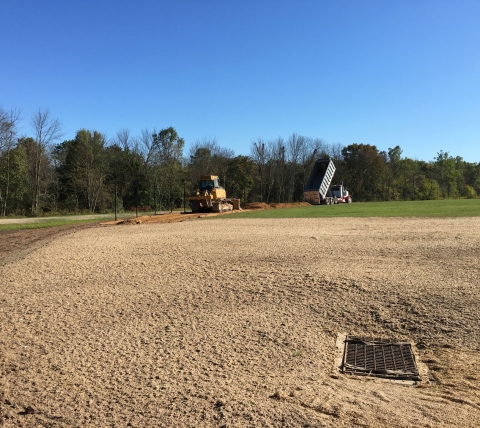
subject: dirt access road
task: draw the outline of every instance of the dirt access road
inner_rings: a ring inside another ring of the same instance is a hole
[[[79,229],[95,227],[95,224],[81,225],[70,225],[47,228],[32,229],[28,229],[16,231],[0,231],[0,266],[6,263],[16,260],[25,256],[30,252],[45,245],[49,242],[60,236],[71,233]],[[71,217],[77,220],[97,219],[103,219],[100,225],[125,225],[153,223],[175,223],[209,216],[226,215],[230,214],[229,212],[218,214],[197,214],[177,212],[161,212],[156,215],[142,215],[134,218],[132,213],[117,220],[105,220],[103,215],[81,216]],[[309,205],[305,203],[277,204],[252,203],[245,206],[244,211],[248,211],[262,209],[273,209]],[[38,222],[56,219],[65,219],[65,217],[46,217],[38,219],[6,219],[0,220],[0,224],[17,223],[25,223]]]
[[[32,251],[45,245],[49,242],[60,236],[71,233],[79,229],[95,227],[98,225],[92,224],[84,224],[76,225],[75,224],[47,228],[29,229],[14,231],[0,231],[0,267],[6,263],[14,261],[25,256]],[[77,220],[102,219],[99,224],[103,226],[162,223],[175,223],[209,216],[226,215],[231,214],[229,212],[218,214],[198,214],[175,212],[171,213],[167,212],[161,212],[156,215],[142,215],[134,218],[132,213],[126,217],[122,217],[117,220],[104,220],[105,215],[78,216],[70,217]],[[309,205],[305,203],[277,204],[252,203],[245,206],[244,211],[248,211],[262,209],[273,209]],[[64,219],[67,217],[43,217],[36,219],[25,218],[17,219],[0,219],[0,224],[17,223],[15,224],[38,222],[57,219]]]
[[[478,218],[442,219],[341,219],[295,219],[231,219],[159,224],[147,223],[108,227],[86,227],[73,230],[0,267],[0,419],[5,426],[139,426],[253,426],[398,426],[480,426],[480,329],[479,298],[480,222]],[[414,386],[340,374],[335,366],[337,336],[342,333],[379,336],[412,341],[424,370],[421,382]]]

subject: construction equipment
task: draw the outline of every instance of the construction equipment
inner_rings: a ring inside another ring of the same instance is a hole
[[[236,209],[240,209],[240,199],[228,199],[224,188],[219,185],[219,176],[209,175],[205,176],[199,177],[198,186],[191,196],[187,197],[188,202],[189,201],[192,212],[219,212],[230,211]]]
[[[345,189],[343,185],[335,185],[330,188],[330,185],[336,169],[333,161],[329,158],[325,159],[317,159],[304,189],[304,200],[314,205],[325,204],[351,203],[352,201],[352,197]]]
[[[330,190],[334,197],[334,198],[338,199],[336,203],[352,203],[352,197],[343,185],[343,183],[339,185],[332,185]]]

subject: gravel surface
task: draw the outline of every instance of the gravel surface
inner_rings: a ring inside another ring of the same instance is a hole
[[[0,425],[29,427],[112,426],[270,427],[345,426],[480,426],[480,327],[479,323],[480,219],[327,219],[245,220],[226,218],[163,224],[79,228],[0,266]],[[337,336],[343,333],[413,341],[423,380],[414,386],[377,379],[342,375],[335,365]]]
[[[74,231],[93,226],[86,224],[80,225],[69,225],[35,229],[28,229],[12,231],[0,231],[0,266],[13,262],[24,257],[34,250],[43,246],[62,235],[73,233]]]

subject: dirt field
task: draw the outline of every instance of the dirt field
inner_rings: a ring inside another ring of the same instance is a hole
[[[87,225],[68,225],[49,228],[32,229],[28,229],[16,231],[0,231],[0,266],[15,261],[24,257],[32,251],[45,245],[49,242],[63,235],[91,226]]]
[[[77,228],[71,234],[62,233],[15,247],[4,245],[0,274],[0,421],[4,426],[47,427],[93,426],[286,427],[348,426],[397,427],[480,426],[480,326],[479,322],[480,256],[480,219],[375,219],[199,220],[174,223]],[[340,332],[412,340],[422,367],[429,367],[416,386],[340,374],[333,363],[338,355],[336,341]],[[12,233],[0,235],[1,243]]]

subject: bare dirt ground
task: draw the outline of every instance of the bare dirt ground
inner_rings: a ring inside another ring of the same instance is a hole
[[[256,427],[371,426],[480,426],[480,326],[479,322],[480,254],[480,219],[354,219],[263,220],[230,219],[75,229],[4,262],[0,269],[0,424],[17,427],[126,426]],[[337,335],[344,333],[413,340],[420,363],[429,369],[416,386],[340,374],[335,366]]]
[[[188,213],[178,212],[168,213],[160,215],[146,216],[141,216],[133,218],[121,219],[114,221],[109,221],[103,222],[100,224],[109,226],[116,225],[127,225],[153,223],[172,223],[208,217],[231,214],[235,211],[227,211],[220,213],[196,213],[186,212]],[[276,203],[268,204],[261,202],[246,204],[242,209],[242,211],[267,210],[281,208],[287,208],[303,206],[307,206],[310,204],[306,202],[288,203]]]
[[[41,247],[60,236],[65,234],[69,234],[76,230],[92,226],[84,225],[67,225],[57,227],[34,229],[27,229],[15,231],[0,231],[0,266],[19,259],[25,256],[36,249]]]

